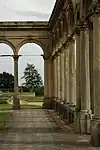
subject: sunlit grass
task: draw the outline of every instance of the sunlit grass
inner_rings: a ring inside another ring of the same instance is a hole
[[[21,100],[23,100],[27,102],[43,102],[43,97],[35,97],[31,95],[21,95],[19,96]]]
[[[12,105],[8,104],[0,104],[0,110],[11,109],[12,107]]]
[[[20,100],[21,108],[42,108],[43,102],[43,97],[37,97],[33,95],[33,94],[29,92],[24,92],[26,93],[22,92],[24,93],[18,93],[18,96]],[[11,99],[11,100],[8,101],[9,104],[0,104],[0,110],[7,109],[11,109],[13,104],[13,97],[12,96],[14,95],[14,93],[8,92],[2,92],[3,97],[2,95],[1,98],[1,102],[3,99],[4,98],[8,96],[8,100],[10,95],[10,97],[12,97]]]

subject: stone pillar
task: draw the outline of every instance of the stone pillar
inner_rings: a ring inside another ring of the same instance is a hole
[[[56,69],[57,73],[57,78],[56,76],[57,80],[57,93],[56,106],[56,111],[59,112],[59,108],[60,98],[60,59],[59,52],[57,52],[56,59],[56,67],[57,71]]]
[[[57,94],[57,64],[56,55],[54,58],[54,81],[55,87],[54,85],[55,91],[54,89],[55,93],[55,97],[54,95],[55,101],[55,109],[56,107]]]
[[[69,49],[68,45],[65,46],[64,57],[64,74],[65,78],[64,87],[65,88],[64,95],[65,104],[68,104],[69,102]]]
[[[51,57],[48,61],[48,94],[49,108],[53,107],[50,105],[52,105],[51,100],[52,102],[52,60]]]
[[[48,78],[49,80],[48,75],[48,61],[45,57],[44,60],[44,103],[43,104],[44,108],[49,108],[50,107],[49,98],[49,87],[48,80],[49,82]]]
[[[60,101],[60,54],[58,52],[57,57],[57,97],[59,103]]]
[[[75,62],[75,43],[73,39],[69,38],[69,42],[68,40],[69,44],[69,99],[70,105],[75,105],[76,103],[76,77]]]
[[[75,39],[76,43],[75,42],[76,48],[76,116],[75,114],[76,118],[76,132],[79,133],[80,133],[80,115],[81,105],[81,101],[80,86],[80,34],[78,31],[75,36]]]
[[[91,123],[91,139],[92,145],[96,146],[100,146],[100,6],[98,3],[99,9],[98,6],[95,13],[92,17],[93,21],[93,84],[94,88],[93,86],[94,94],[93,92],[94,97],[92,98],[94,98],[93,102],[94,100],[94,115],[93,119]]]
[[[18,97],[18,60],[19,56],[18,55],[14,55],[13,57],[14,61],[14,94],[13,105],[13,109],[20,109],[20,101]]]
[[[60,99],[61,97],[60,102],[63,103],[64,101],[64,81],[65,83],[64,78],[64,51],[62,50],[60,54]]]
[[[47,60],[44,59],[44,97],[46,100],[48,95],[47,92]]]
[[[89,65],[89,28],[88,23],[84,22],[83,22],[81,26],[80,35],[80,65],[81,63],[80,68],[80,84],[81,100],[81,110],[80,114],[81,112],[80,121],[81,129],[81,133],[90,133],[90,113],[91,115],[90,106],[90,74],[89,70],[90,72]]]

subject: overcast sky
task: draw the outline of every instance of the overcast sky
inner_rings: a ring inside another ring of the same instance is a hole
[[[54,5],[56,0],[0,0],[0,21],[48,21],[52,12]],[[44,65],[43,58],[40,56],[36,57],[32,56],[33,57],[21,57],[19,60],[19,85],[23,82],[25,82],[20,79],[23,75],[23,73],[27,63],[34,64],[35,64],[36,67],[44,80]],[[27,43],[29,44],[25,44],[20,50],[20,54],[32,55],[37,54],[39,55],[44,53],[43,52],[41,48],[37,45],[33,43]],[[1,72],[5,71],[13,74],[13,59],[11,58],[1,58],[0,56],[0,72]],[[0,44],[0,54],[12,54],[12,51],[10,47],[4,44]]]

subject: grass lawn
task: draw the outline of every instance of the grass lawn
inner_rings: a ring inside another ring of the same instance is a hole
[[[6,104],[0,104],[0,110],[11,109],[12,107],[12,105]]]
[[[37,109],[42,108],[42,106],[36,105],[21,105],[21,108],[24,109],[24,108],[31,109]]]
[[[20,99],[25,101],[28,102],[43,102],[43,97],[32,97],[34,96],[27,94],[29,95],[20,95],[19,97]]]
[[[43,97],[34,97],[32,93],[18,93],[19,99],[20,99],[21,107],[24,108],[42,108],[43,102]],[[8,102],[10,104],[0,104],[0,110],[11,109],[12,107],[13,101],[12,100]],[[1,98],[1,101],[5,99],[2,99],[6,97],[4,96],[10,96],[14,95],[14,93],[6,92],[7,93],[3,92],[1,96],[2,100]]]

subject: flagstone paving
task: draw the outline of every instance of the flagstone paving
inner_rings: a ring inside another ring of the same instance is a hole
[[[96,150],[99,148],[94,148],[89,146],[88,142],[89,140],[89,136],[84,135],[76,135],[71,128],[66,125],[63,121],[61,121],[59,117],[57,117],[54,112],[50,110],[38,109],[23,109],[19,110],[15,110],[13,113],[13,118],[11,122],[10,123],[9,128],[3,131],[0,131],[0,150]]]

